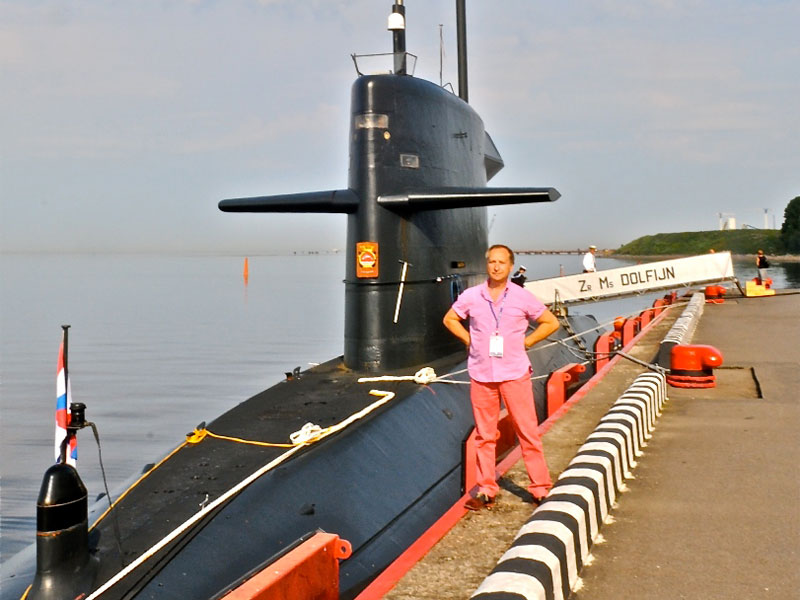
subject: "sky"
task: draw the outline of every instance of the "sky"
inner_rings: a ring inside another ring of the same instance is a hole
[[[391,34],[385,30],[391,0],[138,0],[134,2],[50,0],[0,1],[0,250],[7,253],[31,251],[273,253],[343,248],[346,221],[342,215],[224,214],[216,206],[224,198],[346,188],[350,86],[357,76],[350,55],[391,51]],[[781,225],[786,205],[800,190],[800,3],[788,0],[576,0],[569,2],[468,0],[469,96],[506,163],[490,186],[555,186],[563,196],[555,203],[489,208],[490,240],[520,249],[587,247],[615,248],[644,234],[718,229],[721,213],[756,227]],[[418,56],[415,75],[439,83],[440,25],[444,48],[441,80],[458,90],[454,0],[406,0],[408,51]]]

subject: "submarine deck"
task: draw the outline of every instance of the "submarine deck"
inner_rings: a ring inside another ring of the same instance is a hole
[[[123,560],[103,560],[98,581],[104,581],[156,544],[187,520],[195,516],[203,505],[212,502],[261,468],[290,450],[286,447],[268,447],[221,439],[207,435],[198,443],[183,443],[158,464],[146,467],[144,474],[115,504],[114,509],[97,522],[90,533],[90,545],[106,556],[118,556],[116,528],[118,528]],[[301,429],[310,420],[323,429],[337,424],[379,400],[368,393],[376,384],[358,383],[358,378],[368,374],[346,369],[339,358],[302,372],[298,378],[288,379],[248,399],[208,424],[207,432],[240,440],[290,444],[290,434]],[[396,393],[397,400],[417,391],[419,385],[408,381],[386,381],[379,384],[381,390]],[[464,360],[459,354],[430,364],[440,373],[445,373]],[[294,459],[324,447],[333,438],[326,438],[300,449],[290,459]],[[382,407],[365,416],[365,420],[381,411]],[[179,538],[171,545],[180,546],[183,542]],[[386,375],[408,375],[404,372]],[[162,553],[172,551],[167,547]]]
[[[800,425],[800,295],[796,291],[763,298],[728,297],[722,305],[707,304],[692,343],[713,345],[722,352],[726,364],[716,371],[718,382],[714,389],[669,389],[670,398],[626,492],[612,513],[616,522],[600,528],[606,543],[592,546],[594,563],[581,571],[583,587],[571,595],[572,600],[601,600],[631,596],[650,599],[792,597],[800,585],[800,450],[797,435]],[[468,599],[507,549],[521,526],[533,510],[520,499],[527,479],[520,460],[502,479],[498,506],[494,510],[468,514],[384,596],[387,600]],[[597,421],[643,368],[623,360],[543,436],[545,449],[553,475],[562,472]],[[669,316],[639,341],[632,355],[649,361],[677,314]]]

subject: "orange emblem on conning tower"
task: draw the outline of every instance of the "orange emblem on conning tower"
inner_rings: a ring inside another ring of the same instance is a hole
[[[356,249],[356,274],[358,278],[371,278],[378,277],[379,272],[378,249],[378,242],[358,242]]]

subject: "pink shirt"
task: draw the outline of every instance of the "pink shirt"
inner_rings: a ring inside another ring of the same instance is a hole
[[[471,341],[468,360],[468,369],[471,378],[481,382],[498,382],[515,380],[532,371],[532,367],[524,346],[524,340],[530,321],[534,321],[542,315],[547,307],[532,294],[520,286],[508,283],[496,302],[492,303],[487,282],[464,290],[451,307],[461,319],[469,318],[469,329]],[[503,357],[490,356],[489,349],[490,337],[498,332],[503,338]]]

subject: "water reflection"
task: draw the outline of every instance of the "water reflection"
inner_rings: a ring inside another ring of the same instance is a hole
[[[794,262],[787,263],[782,263],[778,265],[783,271],[786,283],[784,287],[791,288],[800,288],[800,263]]]

